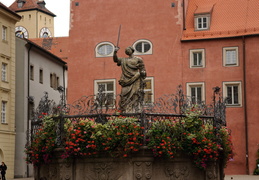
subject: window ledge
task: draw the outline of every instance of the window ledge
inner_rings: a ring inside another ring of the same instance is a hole
[[[226,64],[223,66],[228,67],[237,67],[239,65],[235,64]]]
[[[7,40],[3,40],[2,38],[2,42],[8,44],[8,41]]]
[[[204,66],[200,65],[202,66],[191,66],[191,68],[204,68]]]
[[[226,107],[242,107],[242,105],[240,104],[226,104]]]

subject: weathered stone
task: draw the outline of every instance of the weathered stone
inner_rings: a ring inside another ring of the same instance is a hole
[[[56,158],[49,164],[44,164],[35,168],[35,180],[84,180],[221,180],[222,174],[218,162],[211,162],[205,171],[201,170],[194,166],[191,159],[183,154],[181,154],[173,159],[154,158],[151,151],[144,149],[128,158],[114,158],[106,156],[95,158],[85,158],[63,159],[59,158],[63,149],[59,149],[55,155]]]

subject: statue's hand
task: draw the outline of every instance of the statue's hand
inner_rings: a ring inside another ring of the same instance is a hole
[[[116,46],[115,45],[115,50],[113,51],[117,52],[120,48]]]
[[[141,72],[140,70],[140,74],[142,78],[146,78],[146,71],[142,70]]]

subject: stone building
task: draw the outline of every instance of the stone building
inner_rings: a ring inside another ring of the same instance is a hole
[[[119,94],[121,89],[118,82],[121,71],[113,62],[112,57],[115,46],[120,46],[118,57],[125,57],[124,49],[129,46],[133,46],[136,50],[134,54],[143,58],[147,70],[145,103],[151,102],[165,94],[174,93],[177,85],[181,84],[187,94],[191,96],[193,101],[210,103],[212,99],[212,87],[220,86],[223,95],[227,99],[227,124],[232,131],[233,142],[235,154],[234,158],[230,161],[226,170],[226,174],[251,174],[256,166],[256,152],[258,148],[259,127],[257,117],[259,116],[256,106],[259,102],[256,96],[258,90],[256,82],[258,78],[256,57],[259,57],[258,44],[258,38],[259,26],[257,18],[259,5],[257,0],[191,0],[159,1],[152,0],[146,1],[119,1],[111,0],[107,1],[83,0],[71,1],[70,20],[70,33],[68,39],[55,39],[48,50],[62,57],[67,56],[69,71],[68,78],[68,102],[71,103],[84,95],[91,95],[97,93],[99,86],[105,87],[105,93]],[[43,47],[45,40],[37,40],[39,45]],[[121,27],[119,38],[118,33],[120,25]]]
[[[1,38],[0,43],[0,61],[1,69],[0,92],[0,106],[1,110],[0,131],[0,162],[4,161],[8,167],[7,179],[13,177],[15,150],[15,60],[16,56],[15,51],[15,39],[14,30],[16,22],[20,20],[21,17],[9,9],[4,5],[0,2],[0,34]]]
[[[39,103],[45,92],[49,93],[48,94],[48,98],[53,101],[57,104],[61,103],[61,99],[65,100],[65,91],[67,84],[67,68],[66,63],[58,57],[41,47],[29,40],[20,38],[17,37],[16,42],[16,109],[15,113],[16,121],[16,130],[15,167],[14,171],[15,173],[15,177],[25,177],[33,175],[33,168],[25,162],[24,158],[26,155],[24,152],[24,148],[30,137],[28,133],[31,128],[32,113],[37,107]]]
[[[24,38],[43,38],[50,37],[54,36],[54,18],[56,15],[54,14],[45,7],[45,3],[46,4],[44,0],[17,0],[13,2],[13,3],[9,8],[21,16],[21,21],[16,24],[15,31],[16,36]]]

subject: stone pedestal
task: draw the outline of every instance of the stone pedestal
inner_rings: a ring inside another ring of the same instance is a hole
[[[56,158],[49,164],[44,164],[38,167],[35,167],[35,180],[223,180],[223,176],[220,169],[219,164],[215,162],[210,163],[205,172],[195,167],[189,157],[182,154],[172,160],[159,158],[154,158],[151,151],[147,150],[142,150],[127,158],[113,158],[109,157],[104,154],[103,157],[93,158],[78,158],[67,160],[59,158],[61,149],[56,152]]]

